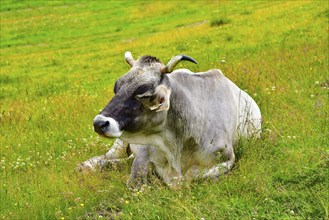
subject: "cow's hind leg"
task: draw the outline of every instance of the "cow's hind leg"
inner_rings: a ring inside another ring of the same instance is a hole
[[[131,153],[128,152],[129,148],[129,144],[119,139],[116,139],[109,151],[105,154],[100,156],[96,156],[89,159],[79,164],[77,168],[76,169],[77,171],[90,170],[102,169],[102,168],[106,167],[111,164],[116,164],[126,160]]]
[[[207,170],[206,170],[202,176],[204,178],[216,178],[223,174],[227,173],[228,172],[232,169],[234,165],[235,159],[234,149],[233,149],[232,145],[226,145],[222,148],[220,148],[221,159],[222,158],[226,159],[225,160],[225,161],[219,164],[214,166]]]

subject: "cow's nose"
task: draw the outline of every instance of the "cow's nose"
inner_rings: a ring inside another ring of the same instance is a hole
[[[110,124],[111,123],[107,120],[95,120],[94,123],[93,122],[95,132],[99,133],[100,134],[104,134],[107,130]]]

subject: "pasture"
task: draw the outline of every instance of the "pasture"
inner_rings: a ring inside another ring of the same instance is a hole
[[[0,219],[192,219],[329,219],[329,59],[328,31],[329,7],[327,1],[254,1],[246,2],[214,1],[141,1],[2,1],[0,11],[1,18],[0,93],[0,142],[1,152]],[[112,97],[115,80],[128,71],[123,55],[129,49],[135,58],[144,55],[158,56],[164,64],[175,55],[186,54],[198,61],[198,65],[182,62],[178,68],[188,68],[194,71],[204,71],[214,68],[221,69],[224,74],[253,97],[261,109],[263,118],[263,136],[261,140],[241,141],[236,148],[237,161],[233,171],[215,181],[199,181],[183,184],[180,189],[169,189],[153,176],[151,184],[140,191],[131,191],[125,187],[130,171],[130,162],[118,168],[86,173],[74,173],[77,164],[94,156],[104,154],[110,147],[113,140],[101,138],[93,131],[92,120]]]

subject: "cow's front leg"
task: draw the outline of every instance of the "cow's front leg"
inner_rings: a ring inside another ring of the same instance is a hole
[[[150,161],[149,150],[150,146],[138,145],[131,144],[130,146],[132,151],[133,152],[134,152],[135,157],[132,165],[130,177],[128,181],[127,182],[127,186],[130,188],[136,189],[140,189],[142,186],[147,184],[147,178],[149,169]]]
[[[109,165],[110,164],[114,164],[119,163],[128,159],[128,158],[134,156],[129,152],[129,147],[128,149],[129,144],[119,139],[116,139],[109,151],[105,154],[100,156],[96,156],[89,159],[79,164],[76,170],[80,171],[87,170],[92,170],[101,169]]]
[[[235,160],[235,156],[233,146],[231,145],[225,145],[224,147],[220,148],[221,156],[221,157],[226,159],[226,161],[214,166],[207,170],[206,170],[202,176],[204,178],[213,178],[213,179],[217,178],[221,175],[226,173],[232,169],[234,165]]]

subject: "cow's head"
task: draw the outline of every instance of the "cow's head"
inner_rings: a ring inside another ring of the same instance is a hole
[[[108,137],[120,137],[123,132],[129,134],[156,132],[157,129],[161,129],[161,125],[166,117],[166,113],[170,106],[170,92],[171,94],[170,83],[166,74],[172,72],[174,68],[180,61],[185,60],[196,63],[194,59],[184,55],[175,56],[165,66],[161,61],[154,57],[150,56],[144,56],[135,61],[130,52],[125,52],[125,58],[131,69],[124,75],[116,81],[114,89],[115,95],[106,106],[94,119],[94,130],[101,135]]]

